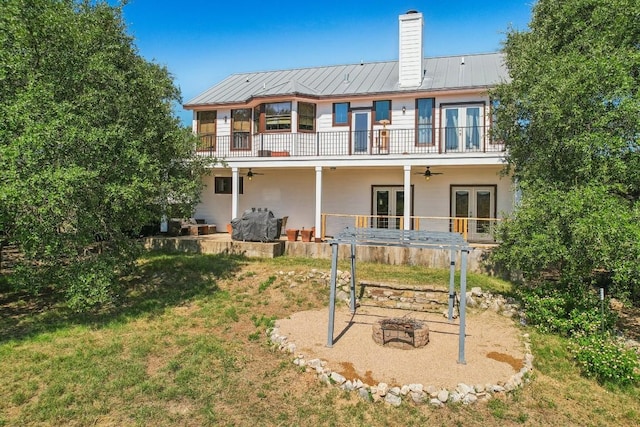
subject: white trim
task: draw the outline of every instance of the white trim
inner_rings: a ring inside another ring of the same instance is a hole
[[[239,169],[236,167],[232,167],[232,199],[231,220],[238,217],[239,193]]]
[[[322,201],[322,167],[318,166],[315,169],[315,188],[316,192],[315,197],[315,225],[316,233],[315,238],[318,238],[321,228]]]

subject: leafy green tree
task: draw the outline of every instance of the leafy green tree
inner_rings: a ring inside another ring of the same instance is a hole
[[[506,141],[508,169],[519,185],[522,193],[522,202],[509,221],[504,222],[497,235],[502,244],[496,252],[496,259],[514,270],[520,270],[530,280],[542,279],[551,273],[563,283],[606,284],[614,294],[636,300],[640,299],[640,145],[640,2],[636,0],[540,0],[535,3],[529,28],[523,31],[509,30],[504,48],[511,81],[499,85],[492,94],[497,99],[495,137]]]
[[[139,242],[132,238],[147,224],[157,223],[166,209],[181,208],[169,214],[177,216],[189,215],[200,194],[203,163],[194,157],[195,141],[189,130],[182,127],[171,110],[181,97],[165,67],[144,60],[138,53],[124,25],[120,6],[111,6],[105,2],[65,0],[3,0],[0,4],[0,226],[7,242],[17,245],[24,257],[10,278],[15,285],[34,292],[46,286],[65,294],[71,308],[82,309],[110,301],[117,293],[116,281],[119,275],[131,267],[140,248]],[[180,203],[167,206],[167,200]]]

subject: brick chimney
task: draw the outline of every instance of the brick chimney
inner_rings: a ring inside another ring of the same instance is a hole
[[[417,87],[421,85],[423,74],[423,68],[422,64],[423,58],[423,15],[415,10],[411,10],[399,16],[399,83],[400,87]]]

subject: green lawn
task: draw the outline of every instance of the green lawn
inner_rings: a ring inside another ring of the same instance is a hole
[[[405,403],[400,408],[362,402],[356,395],[321,385],[312,374],[302,373],[291,361],[291,356],[271,349],[264,333],[271,321],[300,310],[321,307],[327,303],[328,288],[311,280],[296,280],[311,269],[329,271],[329,261],[287,258],[255,260],[219,255],[179,255],[151,254],[140,260],[137,274],[124,279],[119,303],[91,315],[77,315],[66,310],[52,295],[42,295],[36,298],[4,291],[0,295],[0,426],[36,425],[159,426],[165,425],[282,426],[461,425],[582,425],[640,425],[640,391],[637,387],[623,390],[605,389],[581,376],[568,358],[567,343],[560,338],[531,332],[535,369],[532,383],[512,395],[471,406],[451,405],[441,410]],[[358,279],[399,281],[448,285],[448,271],[415,267],[366,264],[358,264]],[[485,276],[469,275],[468,286],[509,293],[509,283]]]

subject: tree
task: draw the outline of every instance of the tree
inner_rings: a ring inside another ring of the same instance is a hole
[[[495,137],[506,142],[508,169],[518,183],[522,193],[522,202],[496,235],[502,243],[496,253],[496,259],[512,269],[521,271],[531,281],[552,273],[563,283],[606,284],[614,294],[639,301],[640,297],[640,107],[640,2],[636,0],[540,0],[534,5],[529,30],[509,30],[504,48],[511,81],[499,85],[491,94],[497,99]]]
[[[181,98],[166,68],[141,58],[127,32],[121,16],[122,5],[113,7],[105,2],[65,0],[4,0],[0,6],[0,227],[8,242],[17,245],[24,256],[11,278],[15,285],[34,292],[46,286],[66,294],[70,307],[81,309],[109,301],[117,292],[117,276],[131,267],[140,248],[134,237],[144,225],[159,221],[169,200],[180,201],[180,211],[170,213],[177,216],[189,215],[200,195],[203,163],[194,157],[195,141],[189,130],[182,127],[171,107]]]

